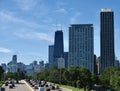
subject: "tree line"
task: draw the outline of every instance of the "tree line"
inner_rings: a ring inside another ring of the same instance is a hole
[[[95,84],[102,85],[104,89],[105,87],[106,89],[108,88],[112,90],[113,91],[119,91],[120,89],[120,67],[107,67],[101,75],[97,75],[90,72],[89,69],[81,67],[71,67],[67,69],[59,69],[56,67],[52,67],[52,68],[44,70],[43,72],[38,73],[34,75],[34,79],[46,80],[47,81],[60,84],[73,86],[79,88],[84,88],[85,91],[87,89],[89,91],[92,89],[94,89],[94,86]]]
[[[59,69],[56,67],[52,67],[48,69],[45,69],[43,72],[37,73],[33,76],[35,77],[26,76],[24,72],[15,73],[7,72],[9,73],[4,73],[4,71],[0,65],[0,81],[3,80],[7,80],[8,78],[19,79],[30,79],[41,80],[45,80],[51,82],[60,84],[73,86],[79,88],[83,88],[89,90],[93,89],[94,88],[94,84],[102,85],[105,88],[109,88],[113,90],[114,91],[119,91],[120,89],[120,67],[107,67],[101,75],[97,75],[90,72],[89,69],[81,67],[71,67],[67,69],[61,68],[63,69]]]

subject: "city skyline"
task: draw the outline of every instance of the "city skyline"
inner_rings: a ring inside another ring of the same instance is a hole
[[[100,17],[99,13],[102,8],[111,8],[114,12],[115,24],[115,56],[117,56],[119,60],[120,58],[120,50],[119,46],[120,44],[119,40],[120,36],[120,31],[119,33],[120,28],[119,23],[120,25],[120,6],[118,5],[120,1],[109,1],[110,0],[103,1],[105,0],[98,1],[92,0],[94,1],[84,0],[75,0],[77,1],[69,0],[55,0],[51,1],[43,0],[23,0],[25,1],[19,0],[0,0],[0,18],[1,16],[0,23],[0,63],[8,63],[11,59],[12,55],[17,54],[18,58],[18,61],[23,62],[26,64],[28,64],[35,60],[39,61],[42,60],[48,61],[48,45],[52,45],[54,42],[54,35],[55,31],[62,27],[64,38],[64,47],[65,51],[68,51],[68,28],[70,24],[86,24],[88,23],[93,24],[94,28],[94,53],[98,56],[96,57],[100,56]]]

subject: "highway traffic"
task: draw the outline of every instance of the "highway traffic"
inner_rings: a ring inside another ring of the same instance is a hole
[[[10,88],[11,84],[8,84],[7,87],[4,83],[3,87],[5,88],[5,91],[31,91],[31,89],[27,86],[23,80],[22,80],[18,82],[20,83],[19,84],[15,84],[15,86],[11,88],[11,86]]]
[[[63,88],[61,88],[58,86],[56,86],[50,83],[44,81],[40,81],[28,80],[24,80],[16,81],[18,80],[14,81],[16,80],[12,80],[10,81],[6,81],[2,87],[5,89],[0,91],[71,91],[71,90]]]

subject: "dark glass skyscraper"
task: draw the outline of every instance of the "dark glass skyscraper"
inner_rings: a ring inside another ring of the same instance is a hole
[[[55,34],[54,49],[54,63],[57,67],[57,59],[63,57],[64,48],[63,45],[63,32],[61,31],[56,31]]]
[[[105,68],[110,66],[114,66],[115,57],[114,48],[114,13],[111,9],[105,8],[106,9],[102,9],[100,13],[100,39],[101,53],[100,51],[101,57],[101,72],[103,72]]]

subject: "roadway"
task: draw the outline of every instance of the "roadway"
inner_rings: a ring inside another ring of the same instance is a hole
[[[3,86],[5,89],[5,91],[31,91],[31,89],[26,85],[24,81],[20,81],[20,83],[19,84],[15,84],[15,87],[11,88],[9,88],[10,83],[8,86],[4,86],[3,84]]]

